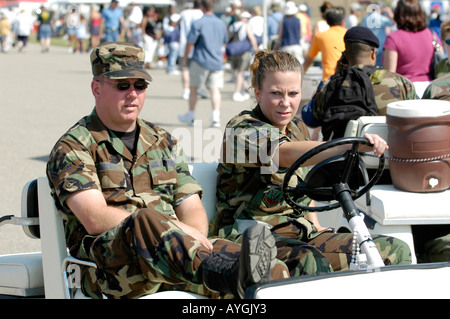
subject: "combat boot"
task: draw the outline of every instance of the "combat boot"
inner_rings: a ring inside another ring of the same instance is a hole
[[[250,286],[259,283],[265,282],[271,279],[270,273],[276,262],[276,257],[277,251],[274,238],[270,231],[267,227],[260,224],[257,224],[244,231],[240,255],[237,259],[233,258],[217,253],[213,253],[203,260],[200,266],[201,276],[206,287],[215,291],[232,294],[237,298],[244,298],[245,290]]]

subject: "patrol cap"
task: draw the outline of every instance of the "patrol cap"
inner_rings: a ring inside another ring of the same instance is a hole
[[[357,42],[366,44],[372,47],[378,48],[379,46],[379,41],[378,39],[371,30],[365,27],[360,26],[356,26],[351,28],[346,32],[346,33],[344,37],[344,42]]]
[[[150,82],[152,78],[148,72],[144,69],[144,60],[145,54],[143,49],[137,45],[132,43],[116,42],[107,42],[100,45],[91,52],[90,59],[92,67],[92,72],[94,76],[101,75],[108,78],[113,79],[142,78]]]

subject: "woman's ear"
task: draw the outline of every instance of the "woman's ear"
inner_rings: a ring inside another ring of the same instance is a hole
[[[255,98],[257,103],[260,104],[261,96],[261,91],[259,89],[255,88],[254,91]]]

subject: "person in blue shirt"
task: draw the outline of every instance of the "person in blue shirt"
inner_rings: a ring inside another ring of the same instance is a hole
[[[119,39],[121,28],[128,33],[130,33],[126,25],[122,10],[118,6],[118,0],[112,0],[109,8],[104,8],[102,11],[102,20],[103,30],[105,35],[104,42],[118,41]]]
[[[275,3],[271,6],[272,11],[272,15],[271,13],[267,18],[267,23],[268,35],[269,41],[276,41],[276,37],[277,37],[279,32],[279,28],[283,15],[279,10],[280,10],[280,8],[279,4]]]
[[[296,15],[298,11],[297,5],[292,1],[288,1],[285,5],[284,12],[284,16],[280,24],[280,26],[278,38],[274,46],[274,49],[279,49],[287,52],[293,55],[302,63],[304,62],[303,50],[300,44],[301,36],[301,23],[299,19]]]
[[[366,14],[363,18],[361,22],[361,26],[368,28],[373,32],[378,39],[380,44],[379,48],[383,48],[384,43],[387,37],[386,28],[394,27],[393,14],[392,9],[384,5],[372,5],[366,9],[371,13]],[[376,66],[382,67],[383,65],[382,60],[383,50],[378,50],[377,53]],[[374,10],[370,11],[371,6]]]
[[[190,83],[189,109],[187,113],[177,116],[180,121],[192,126],[195,118],[195,108],[197,100],[197,91],[204,83],[210,92],[212,107],[212,114],[211,127],[220,127],[221,88],[223,88],[223,47],[228,43],[228,37],[225,24],[213,13],[214,4],[214,0],[201,0],[201,8],[204,15],[193,23],[187,38],[187,43],[184,56],[182,63],[183,67],[187,65],[189,54],[193,48],[193,55],[189,65]]]
[[[180,14],[174,13],[169,17],[169,22],[167,27],[165,28],[164,35],[164,43],[168,49],[167,62],[166,73],[174,75],[178,75],[179,71],[176,69],[176,65],[178,57],[179,51],[180,28],[178,24],[180,18]]]

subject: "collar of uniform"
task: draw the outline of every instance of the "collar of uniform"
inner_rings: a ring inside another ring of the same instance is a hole
[[[89,116],[86,122],[87,126],[93,137],[96,141],[98,145],[103,142],[107,142],[111,144],[117,152],[132,160],[133,157],[120,139],[112,137],[108,129],[101,121],[96,112],[95,108]],[[153,144],[157,142],[159,138],[157,133],[153,130],[142,120],[138,118],[137,123],[140,129],[139,138],[136,150],[136,155],[138,157],[147,151]]]
[[[264,122],[271,124],[270,122],[263,113],[259,104],[252,110],[255,116],[255,117]],[[290,136],[292,121],[291,122],[290,121],[286,127],[286,130],[287,134],[284,134],[288,137]]]
[[[87,117],[86,121],[86,125],[90,132],[93,137],[97,143],[98,144],[104,141],[109,141],[110,139],[108,132],[108,130],[101,121],[96,112],[95,108],[94,108],[91,114]]]
[[[259,104],[257,104],[255,108],[254,107],[253,112],[256,118],[267,123],[268,123],[272,124],[270,122],[263,113]]]
[[[137,121],[138,126],[139,124],[140,131],[138,144],[136,150],[136,155],[139,156],[146,152],[152,145],[158,142],[161,137],[151,124],[139,118]]]

